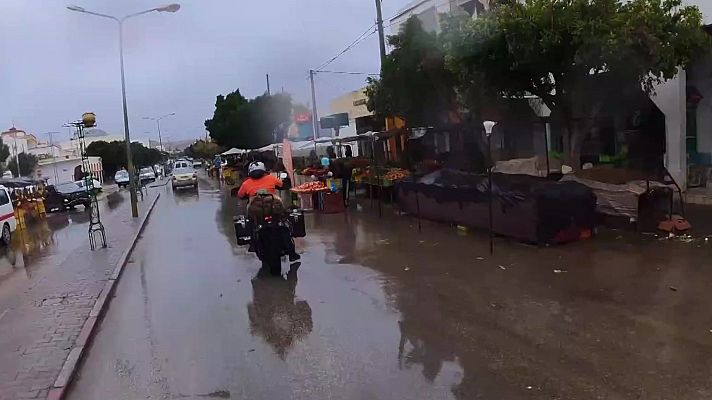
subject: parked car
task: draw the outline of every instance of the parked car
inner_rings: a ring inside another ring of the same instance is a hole
[[[117,184],[119,188],[124,187],[128,187],[130,182],[128,171],[124,170],[120,170],[115,173],[114,180],[116,184]]]
[[[0,240],[5,246],[10,244],[12,233],[17,229],[17,223],[12,202],[10,198],[10,194],[7,188],[3,186],[0,186],[0,224],[2,224],[2,230],[0,236]]]
[[[141,184],[144,184],[148,182],[155,182],[156,178],[155,172],[154,171],[152,167],[145,167],[140,169],[139,173],[139,177]]]
[[[197,190],[198,188],[198,184],[197,173],[190,163],[186,161],[177,161],[174,166],[172,180],[172,188],[175,192],[178,188],[187,187],[192,187]]]
[[[163,166],[159,164],[155,164],[153,167],[153,168],[155,172],[156,179],[160,178],[160,177],[164,176],[164,168]]]
[[[91,206],[91,199],[88,192],[83,188],[79,186],[74,182],[66,182],[54,185],[51,185],[46,188],[48,192],[45,201],[45,208],[48,212],[68,210],[73,208],[78,205],[83,205],[88,210]]]
[[[92,179],[93,185],[93,190],[95,194],[101,192],[102,190],[102,185],[100,181],[95,179]],[[84,180],[80,180],[75,182],[78,186],[88,191],[88,188],[85,187],[85,182]]]

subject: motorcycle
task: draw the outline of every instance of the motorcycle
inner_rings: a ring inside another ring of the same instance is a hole
[[[288,244],[285,240],[291,240],[295,237],[302,237],[306,236],[303,211],[298,209],[292,209],[285,215],[263,215],[255,218],[245,215],[239,215],[233,218],[238,245],[250,245],[265,268],[269,270],[272,275],[281,275],[281,259],[288,254]]]

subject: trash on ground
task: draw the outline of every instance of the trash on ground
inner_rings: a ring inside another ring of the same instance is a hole
[[[410,269],[407,265],[404,269],[404,271],[409,271]]]
[[[479,261],[485,260],[485,258],[483,257],[477,257],[475,258]]]
[[[506,267],[502,265],[499,265],[499,268],[502,270],[506,270]]]
[[[562,269],[554,269],[553,272],[557,274],[565,273],[569,271]]]
[[[669,286],[669,289],[672,291],[678,291],[678,288],[674,286]]]

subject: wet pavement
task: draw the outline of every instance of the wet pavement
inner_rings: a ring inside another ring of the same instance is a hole
[[[53,268],[59,265],[78,247],[88,242],[87,236],[90,214],[80,206],[71,211],[49,213],[45,219],[29,222],[27,229],[14,231],[10,246],[0,246],[0,308],[4,301],[17,296],[18,292],[25,290]],[[106,188],[106,192],[99,197],[100,213],[104,216],[109,216],[128,199],[128,191],[117,191],[112,188]]]
[[[17,233],[12,245],[6,251],[6,260],[15,261],[0,283],[0,400],[11,400],[31,398],[45,398],[56,380],[70,351],[74,351],[80,333],[96,301],[128,246],[132,245],[142,221],[132,218],[125,191],[109,195],[99,203],[107,233],[107,247],[90,250],[88,242],[88,215],[83,211],[53,214],[45,221],[31,224],[27,231]],[[154,193],[139,203],[139,214],[144,215],[157,197]]]
[[[498,238],[493,258],[488,255],[486,235],[425,222],[421,234],[413,218],[386,213],[380,220],[364,201],[364,209],[346,214],[308,216],[308,237],[296,241],[302,264],[290,270],[285,262],[282,279],[261,275],[257,258],[236,245],[231,220],[236,208],[235,201],[213,183],[201,178],[201,191],[171,193],[170,186],[162,188],[161,198],[131,258],[69,398],[74,399],[416,399],[712,399],[712,316],[709,312],[712,243],[702,237],[681,241],[608,230],[592,240],[559,247],[534,247]]]

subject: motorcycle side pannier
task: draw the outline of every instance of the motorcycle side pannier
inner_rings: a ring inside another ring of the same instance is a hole
[[[304,216],[303,210],[295,209],[289,212],[288,217],[290,221],[292,233],[292,237],[306,237],[306,232]]]
[[[252,223],[250,219],[245,216],[241,215],[233,218],[234,227],[238,245],[248,245],[251,240],[251,236],[253,229]]]

